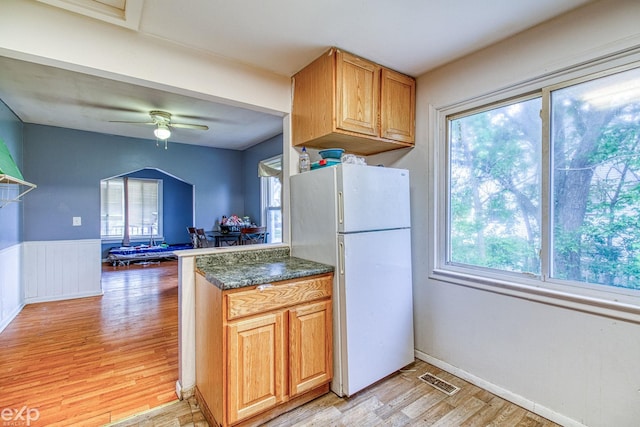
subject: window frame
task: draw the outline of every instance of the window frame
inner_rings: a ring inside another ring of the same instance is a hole
[[[120,182],[120,186],[122,190],[123,185],[121,176],[120,177],[112,178],[100,180],[100,236],[101,240],[106,241],[115,240],[122,240],[122,236],[124,235],[124,230],[122,235],[119,236],[114,234],[102,234],[103,226],[103,215],[105,199],[103,197],[103,184],[106,185],[107,200],[110,193],[109,187],[115,183],[116,179]],[[120,205],[122,216],[124,216],[124,208],[123,210],[124,202],[124,194],[121,190]],[[105,221],[109,222],[108,217]],[[109,202],[106,203],[110,204]]]
[[[433,195],[430,199],[430,210],[429,231],[432,236],[428,270],[430,279],[499,293],[555,305],[566,306],[619,318],[640,321],[640,291],[604,285],[565,281],[549,277],[551,259],[550,200],[552,196],[550,169],[551,165],[550,148],[550,101],[552,91],[634,68],[640,67],[640,49],[620,53],[561,70],[453,104],[440,107],[429,106],[429,121],[434,124],[429,136],[432,140],[428,151],[433,165],[431,174]],[[502,105],[537,97],[541,96],[542,104],[541,115],[542,123],[541,174],[541,274],[536,275],[449,263],[450,238],[449,227],[449,188],[450,184],[449,153],[449,119],[493,109]]]
[[[154,182],[157,186],[157,234],[130,234],[128,238],[132,241],[147,241],[156,240],[160,241],[164,240],[163,225],[164,220],[163,213],[163,180],[154,178],[146,178],[128,177],[128,181],[137,181]],[[115,242],[122,241],[125,236],[124,227],[121,235],[102,235],[101,231],[100,239],[104,242]],[[105,182],[117,180],[124,181],[125,176],[120,176],[100,180],[100,189],[102,189],[102,183]],[[101,215],[100,220],[100,228],[102,232],[102,193],[100,199],[100,211]],[[127,202],[124,198],[125,191],[123,194],[122,208],[124,216],[124,207]]]
[[[450,130],[449,121],[492,110],[511,105],[517,102],[523,102],[542,97],[539,92],[531,92],[521,96],[513,97],[477,108],[446,116],[445,131],[445,148],[444,152],[445,158],[444,169],[446,184],[446,199],[444,203],[446,209],[445,228],[440,229],[446,229],[444,253],[447,265],[452,266],[459,266],[464,269],[469,268],[476,269],[491,274],[498,272],[503,273],[509,276],[515,275],[517,276],[524,275],[528,277],[535,277],[539,276],[531,273],[512,272],[505,270],[501,270],[478,266],[467,266],[466,264],[450,261],[451,257],[451,248],[452,246],[450,228],[451,223],[450,200],[449,188],[451,187],[451,176],[449,140],[450,138],[449,132]],[[540,187],[541,195],[541,210],[542,208],[544,185],[544,169]],[[542,137],[541,144],[544,147],[544,140]],[[541,226],[545,223],[541,219]],[[545,231],[541,229],[541,234]],[[544,154],[540,153],[541,157]]]
[[[282,182],[281,183],[280,206],[276,207],[269,206],[272,198],[270,182],[271,179],[279,179],[275,176],[260,176],[261,199],[260,200],[261,224],[267,227],[268,234],[267,239],[269,243],[274,243],[273,240],[275,234],[270,230],[269,221],[269,211],[280,212],[280,227],[281,233],[280,240],[275,243],[282,243],[283,239],[283,220],[282,193],[283,189]],[[282,170],[282,155],[278,155],[263,160],[260,162],[272,168]]]

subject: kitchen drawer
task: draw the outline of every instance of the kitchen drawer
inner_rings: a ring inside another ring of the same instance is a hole
[[[226,295],[227,301],[227,319],[230,320],[250,315],[295,305],[309,301],[330,297],[332,288],[332,274],[317,277],[301,279],[271,284],[264,284],[250,290],[230,293]]]

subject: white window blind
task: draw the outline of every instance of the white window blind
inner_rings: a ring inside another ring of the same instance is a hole
[[[101,237],[122,237],[124,224],[124,194],[123,181],[120,177],[115,179],[101,181]]]
[[[162,209],[161,196],[162,181],[153,179],[123,178],[114,178],[101,181],[101,238],[108,238],[129,238],[158,236],[162,235]],[[125,193],[125,182],[128,187]],[[128,213],[126,218],[124,212]]]
[[[129,229],[130,236],[149,236],[158,234],[158,184],[157,180],[128,179],[128,207]]]

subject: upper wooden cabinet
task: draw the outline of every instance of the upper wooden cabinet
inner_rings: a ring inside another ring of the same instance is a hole
[[[336,51],[336,88],[335,105],[336,129],[346,131],[355,132],[375,137],[379,136],[380,77],[381,67],[375,64],[345,52]]]
[[[413,146],[415,123],[415,82],[413,78],[385,68],[379,65],[338,49],[333,48],[293,76],[292,135],[293,145],[320,148],[340,147],[351,153],[366,155]]]
[[[380,109],[381,117],[381,137],[414,145],[413,144],[415,140],[415,81],[413,78],[388,69],[381,69],[381,105]]]

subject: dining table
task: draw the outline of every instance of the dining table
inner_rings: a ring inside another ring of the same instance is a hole
[[[237,245],[241,244],[241,231],[231,231],[223,232],[215,230],[215,231],[206,232],[208,236],[214,240],[214,247],[220,247],[224,244],[227,246]]]

